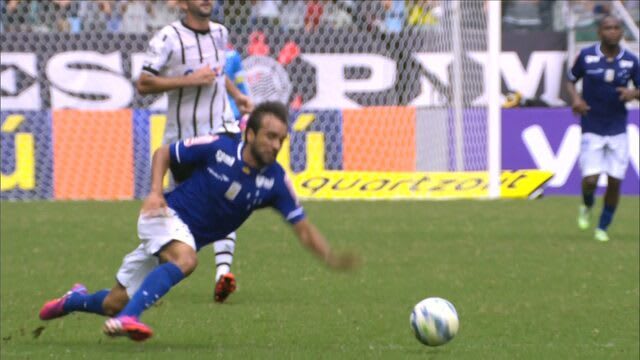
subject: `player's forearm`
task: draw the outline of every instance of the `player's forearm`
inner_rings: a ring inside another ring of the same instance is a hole
[[[157,149],[154,153],[152,161],[152,167],[151,192],[159,193],[161,194],[163,190],[163,179],[169,168],[170,162],[169,146],[165,145]]]
[[[294,230],[301,243],[317,256],[326,262],[328,262],[331,255],[331,251],[327,241],[317,228],[307,220],[304,219],[294,225]]]
[[[574,83],[570,81],[568,81],[566,87],[569,94],[573,102],[574,102],[577,100],[581,99],[581,97],[576,88]]]
[[[225,86],[228,93],[235,99],[239,98],[238,97],[243,95],[241,91],[236,86],[229,78],[228,76],[225,76]]]
[[[141,75],[136,84],[136,88],[140,94],[154,94],[185,87],[194,86],[192,79],[188,76],[169,77],[153,76],[146,74],[141,74]]]

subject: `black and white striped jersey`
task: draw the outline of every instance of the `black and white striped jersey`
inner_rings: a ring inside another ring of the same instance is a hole
[[[174,142],[178,140],[216,132],[240,132],[228,103],[225,85],[225,77],[224,68],[226,60],[225,51],[227,47],[228,31],[223,25],[210,22],[208,31],[200,31],[189,28],[182,21],[176,21],[164,27],[150,40],[146,57],[142,70],[153,75],[157,75],[169,77],[183,76],[195,71],[204,66],[208,66],[218,75],[210,86],[188,87],[168,91],[168,106],[167,121],[164,138],[165,144]]]

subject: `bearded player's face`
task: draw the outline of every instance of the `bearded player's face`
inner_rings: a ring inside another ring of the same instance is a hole
[[[213,0],[183,0],[182,5],[183,10],[184,10],[192,15],[203,18],[209,18],[211,15],[213,7]]]
[[[288,134],[287,124],[285,124],[272,114],[267,113],[263,115],[262,119],[260,120],[261,124],[257,133],[250,129],[247,132],[247,143],[254,159],[259,168],[274,163],[285,139]]]

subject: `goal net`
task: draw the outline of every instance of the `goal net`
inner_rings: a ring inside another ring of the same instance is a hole
[[[485,84],[487,57],[487,16],[483,1],[282,1],[214,1],[213,19],[229,28],[230,42],[243,58],[244,79],[253,101],[278,100],[287,104],[291,112],[291,133],[278,160],[290,171],[300,195],[306,198],[422,198],[487,196],[487,92]],[[143,197],[149,190],[150,153],[161,144],[167,104],[165,96],[142,96],[135,91],[134,82],[139,75],[149,37],[161,27],[182,17],[176,1],[99,1],[39,2],[5,2],[1,25],[2,121],[2,199],[126,199]]]

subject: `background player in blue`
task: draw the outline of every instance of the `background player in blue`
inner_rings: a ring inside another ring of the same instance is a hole
[[[228,44],[228,47],[225,53],[226,57],[226,61],[224,71],[226,75],[235,85],[241,93],[248,96],[249,95],[248,88],[245,82],[245,76],[242,64],[242,58],[239,52],[230,45],[232,44]],[[233,98],[228,94],[228,100],[235,119],[240,121],[242,114]]]
[[[66,295],[45,303],[40,312],[40,319],[49,320],[77,311],[113,316],[105,322],[104,331],[108,336],[126,336],[139,342],[152,336],[152,329],[138,320],[140,315],[183,279],[194,271],[197,265],[197,250],[236,229],[258,208],[270,207],[276,209],[291,225],[300,242],[332,268],[347,269],[356,265],[352,255],[333,253],[324,237],[306,217],[281,166],[275,161],[287,133],[287,110],[282,103],[268,102],[257,106],[250,116],[246,132],[246,143],[230,136],[208,135],[163,146],[154,153],[152,167],[152,190],[143,203],[138,222],[138,233],[141,243],[134,251],[126,255],[116,277],[117,282],[111,290],[102,290],[90,295],[84,285],[76,284]],[[168,193],[163,194],[162,179],[172,163],[193,165],[195,169],[191,177]]]
[[[620,184],[625,174],[629,158],[629,151],[626,131],[627,117],[626,102],[640,97],[638,88],[640,81],[639,59],[619,45],[623,32],[620,21],[613,16],[606,16],[600,22],[598,32],[601,42],[582,50],[568,74],[569,81],[567,88],[573,99],[572,110],[581,116],[582,135],[580,161],[583,179],[582,184],[583,204],[579,208],[578,225],[581,229],[587,229],[590,225],[591,210],[594,203],[594,194],[600,174],[605,172],[608,176],[608,180],[603,209],[594,236],[598,241],[608,241],[609,237],[606,231],[611,222],[620,197]],[[582,78],[582,98],[577,92],[575,83]],[[635,89],[627,88],[629,81],[634,83]]]

